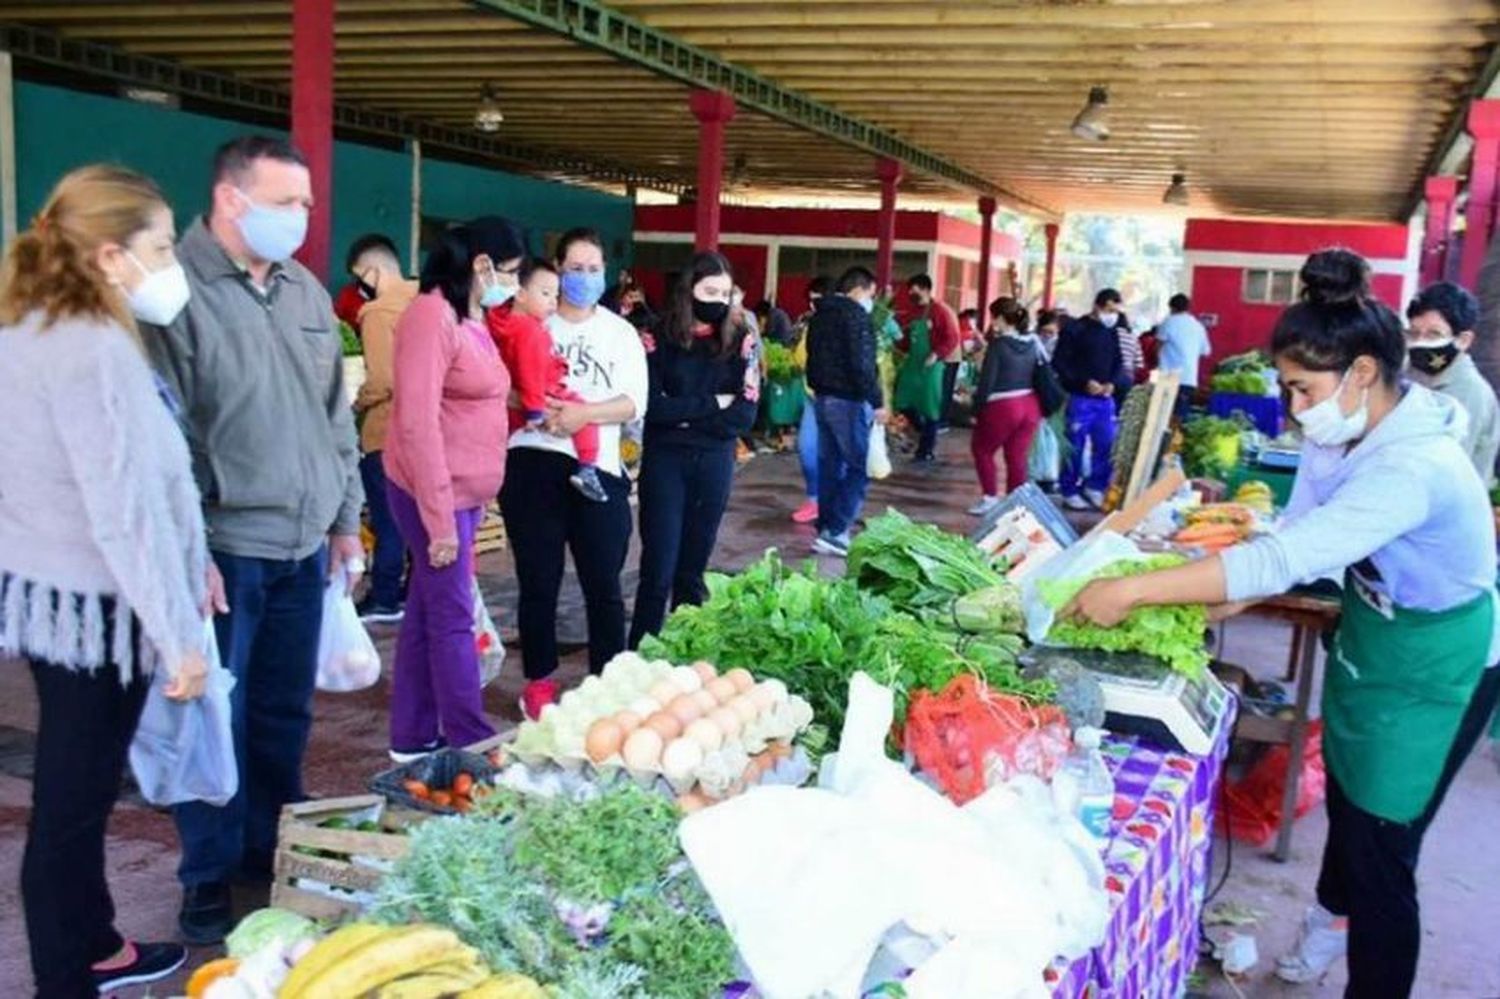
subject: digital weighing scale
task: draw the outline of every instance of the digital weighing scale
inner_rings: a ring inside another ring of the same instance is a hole
[[[1229,709],[1232,696],[1206,666],[1196,678],[1171,671],[1163,662],[1143,654],[1038,646],[1020,654],[1022,666],[1041,665],[1062,661],[1074,663],[1088,670],[1101,685],[1106,713],[1105,728],[1113,732],[1141,736],[1166,749],[1204,756],[1210,751],[1221,720]]]

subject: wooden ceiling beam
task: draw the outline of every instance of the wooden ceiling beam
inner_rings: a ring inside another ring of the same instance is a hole
[[[916,54],[926,49],[964,49],[978,46],[1055,48],[1092,47],[1094,42],[1107,38],[1111,47],[1135,43],[1148,48],[1165,40],[1160,28],[1091,26],[1081,31],[1072,27],[959,27],[929,26],[919,29],[867,27],[857,19],[842,26],[815,31],[753,27],[753,15],[741,14],[741,25],[731,29],[682,28],[673,33],[684,41],[738,59],[741,47],[771,46],[821,48],[834,52],[884,47]],[[1391,44],[1410,34],[1408,28],[1370,23],[1364,18],[1334,25],[1258,24],[1252,29],[1260,43],[1338,45]],[[1457,48],[1479,47],[1495,40],[1495,24],[1449,24],[1444,27],[1444,36]],[[1170,31],[1170,43],[1181,45],[1221,45],[1230,34],[1221,28],[1196,27]],[[1097,11],[1101,8],[1091,5],[1085,9]],[[1244,6],[1254,11],[1258,4]]]

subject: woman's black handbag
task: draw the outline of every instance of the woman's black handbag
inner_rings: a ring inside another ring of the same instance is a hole
[[[1039,356],[1033,375],[1033,390],[1037,397],[1042,412],[1045,417],[1051,417],[1064,406],[1067,400],[1067,395],[1050,363]]]

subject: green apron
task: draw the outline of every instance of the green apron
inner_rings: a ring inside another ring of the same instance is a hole
[[[1355,806],[1386,820],[1407,824],[1422,815],[1430,802],[1459,727],[1486,664],[1494,618],[1492,598],[1488,593],[1449,611],[1438,613],[1402,609],[1371,589],[1353,569],[1346,576],[1342,619],[1330,654],[1322,697],[1323,752],[1329,771]]]
[[[944,365],[938,362],[929,366],[925,363],[932,353],[929,320],[923,318],[912,321],[908,328],[910,350],[897,375],[894,409],[898,412],[914,412],[930,420],[938,419],[943,413],[943,393]]]

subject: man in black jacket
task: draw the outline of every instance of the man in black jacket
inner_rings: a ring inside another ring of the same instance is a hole
[[[1116,327],[1120,320],[1121,295],[1115,289],[1104,289],[1097,294],[1093,312],[1066,325],[1058,340],[1052,364],[1063,387],[1071,394],[1066,420],[1070,449],[1061,484],[1064,505],[1070,509],[1081,510],[1101,506],[1111,480],[1111,453],[1116,433],[1115,385],[1128,381]],[[1082,459],[1087,445],[1092,445],[1087,484],[1082,481]]]
[[[816,395],[814,402],[818,426],[819,534],[813,550],[841,557],[847,557],[851,528],[859,516],[868,485],[866,467],[872,423],[885,423],[886,416],[877,365],[876,340],[870,317],[876,294],[876,278],[866,267],[853,267],[840,278],[836,294],[819,299],[809,325],[806,370],[808,386]]]

